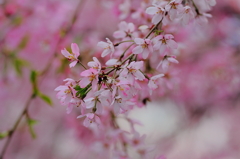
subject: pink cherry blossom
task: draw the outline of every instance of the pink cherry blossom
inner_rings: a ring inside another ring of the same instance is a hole
[[[178,13],[181,13],[183,9],[182,2],[182,0],[171,0],[173,1],[169,1],[171,2],[165,6],[166,11],[168,11],[168,14],[171,20],[173,20],[177,18],[180,14]]]
[[[153,50],[158,50],[161,52],[159,53],[164,53],[166,51],[173,49],[177,49],[177,43],[173,40],[174,38],[174,36],[170,34],[166,34],[164,35],[160,35],[154,38],[153,40],[154,44],[153,48],[155,49]]]
[[[157,67],[157,68],[161,65],[162,65],[162,69],[165,71],[167,71],[168,68],[170,64],[171,63],[169,62],[178,64],[180,62],[177,61],[175,56],[166,56],[168,55],[164,56],[164,58],[159,64]]]
[[[189,22],[190,21],[194,18],[194,14],[190,6],[185,6],[183,11],[180,13],[181,15],[180,19],[182,24],[185,25],[187,25]]]
[[[152,19],[152,23],[155,24],[157,24],[165,15],[165,10],[162,6],[161,8],[161,4],[159,5],[154,4],[153,3],[154,7],[149,7],[146,9],[146,13],[152,15],[154,15]]]
[[[111,54],[112,57],[112,53],[113,55],[115,48],[114,50],[114,46],[112,42],[107,38],[106,37],[107,42],[103,42],[103,41],[98,42],[97,46],[103,48],[104,50],[101,55],[101,57],[104,57],[108,55],[109,54]]]
[[[119,28],[119,30],[114,32],[113,35],[115,38],[120,38],[131,37],[135,29],[135,25],[132,23],[126,23],[125,21],[121,21],[123,22],[120,22],[118,26]]]
[[[91,109],[93,108],[97,109],[94,111],[98,114],[101,114],[103,109],[103,107],[107,107],[110,106],[111,101],[112,103],[111,98],[110,92],[111,91],[107,90],[101,89],[103,90],[96,91],[93,95],[93,96],[86,99],[84,99],[85,105],[87,109]]]
[[[135,38],[134,41],[138,46],[137,46],[131,51],[135,54],[139,54],[142,53],[143,60],[144,58],[145,60],[148,56],[150,52],[151,53],[153,52],[152,43],[150,39],[147,39]]]
[[[91,125],[89,124],[95,123],[99,125],[100,123],[101,125],[101,120],[100,119],[96,114],[92,113],[86,113],[88,114],[81,115],[76,118],[79,118],[86,117],[84,120],[83,124],[85,127],[89,127]]]
[[[74,89],[71,87],[73,87],[73,83],[74,83],[76,82],[72,79],[68,78],[63,81],[67,81],[68,82],[64,85],[58,86],[59,87],[55,88],[55,91],[60,91],[57,94],[57,98],[60,99],[61,103],[64,105],[65,105],[69,102],[66,102],[66,100],[69,101],[72,97],[73,95],[74,97],[74,91],[73,93]]]
[[[70,68],[75,66],[79,60],[78,59],[79,54],[80,56],[79,47],[76,45],[78,44],[72,43],[71,45],[72,53],[68,52],[66,49],[62,50],[61,51],[61,52],[67,59],[71,61],[70,65],[69,63]]]
[[[121,97],[122,96],[116,96],[113,101],[111,105],[113,108],[113,110],[115,114],[119,114],[120,110],[124,112],[126,111],[126,99]]]
[[[135,79],[139,80],[141,81],[145,79],[145,77],[140,70],[141,67],[142,69],[143,65],[143,61],[140,61],[136,62],[135,61],[131,62],[128,66],[125,66],[125,67],[121,73],[120,75],[124,77],[128,80],[129,80],[130,83],[133,84]]]
[[[158,79],[164,76],[164,74],[159,74],[157,75],[156,75],[150,78],[148,85],[148,88],[149,86],[150,90],[153,90],[159,87],[157,86],[159,85],[157,81],[160,80]]]
[[[88,84],[93,83],[93,85],[96,85],[98,80],[98,71],[92,68],[89,69],[84,71],[80,74],[80,75],[84,77],[79,83],[81,88],[83,88],[87,86]]]
[[[121,11],[121,15],[120,13],[119,19],[123,19],[127,18],[130,13],[131,9],[131,4],[130,0],[124,0],[124,2],[123,3],[119,5],[119,10]]]
[[[88,62],[88,66],[92,68],[97,70],[99,73],[101,70],[101,64],[97,58],[95,57],[93,57],[93,61]]]

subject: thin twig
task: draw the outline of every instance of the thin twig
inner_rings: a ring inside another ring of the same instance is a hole
[[[4,159],[3,158],[8,146],[9,146],[11,140],[13,135],[15,132],[22,118],[25,114],[28,108],[29,107],[32,100],[33,99],[36,97],[33,93],[31,96],[27,101],[24,109],[21,114],[18,118],[12,129],[9,131],[8,137],[6,142],[1,153],[0,159]]]

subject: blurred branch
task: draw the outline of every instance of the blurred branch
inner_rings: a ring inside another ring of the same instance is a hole
[[[4,159],[3,158],[8,146],[9,146],[11,140],[13,135],[17,128],[22,118],[25,114],[27,111],[28,107],[29,107],[32,100],[33,99],[36,97],[32,94],[31,96],[27,101],[25,107],[23,111],[17,120],[13,127],[9,132],[7,140],[5,144],[1,153],[0,159]]]
[[[65,32],[66,32],[64,36],[60,37],[56,45],[56,47],[54,53],[52,57],[47,64],[43,70],[40,75],[42,75],[42,81],[45,74],[46,76],[46,74],[51,66],[53,61],[55,58],[58,52],[58,45],[63,41],[64,37],[65,37],[71,32],[73,27],[76,22],[77,19],[81,12],[79,11],[82,11],[82,7],[83,7],[86,1],[87,0],[81,0],[78,4],[71,20],[70,24],[65,28]],[[27,101],[25,105],[25,107],[21,114],[18,118],[13,127],[9,132],[7,140],[4,145],[2,151],[0,155],[0,159],[3,159],[7,149],[11,141],[12,137],[16,130],[23,116],[27,113],[28,107],[29,107],[32,100],[36,98],[36,93],[35,95],[34,90],[31,95]]]

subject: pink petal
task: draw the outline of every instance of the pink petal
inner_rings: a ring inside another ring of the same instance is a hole
[[[137,79],[142,81],[143,79],[144,81],[145,77],[138,69],[134,74],[134,75]]]
[[[162,18],[163,17],[162,14],[158,14],[154,15],[154,16],[152,20],[152,23],[155,24],[157,24],[159,21],[160,23],[160,21]]]
[[[178,44],[173,40],[169,40],[168,39],[167,44],[171,49],[177,49],[178,48]]]
[[[113,35],[115,38],[122,38],[126,37],[126,33],[123,31],[115,31]]]
[[[61,53],[67,58],[72,55],[65,49],[60,51],[62,52]]]
[[[89,61],[87,65],[90,67],[96,67],[96,62],[92,61],[90,61],[90,63]]]
[[[132,52],[134,53],[132,54],[139,54],[143,52],[143,50],[142,46],[135,46],[137,47],[133,48]]]
[[[87,116],[87,118],[92,119],[94,118],[95,114],[91,113],[89,113],[85,116]]]
[[[118,26],[121,31],[127,31],[128,27],[128,25],[125,21],[121,21],[123,22],[120,22]]]
[[[69,64],[70,68],[74,67],[77,63],[79,61],[74,60],[76,61],[74,61]]]
[[[143,52],[142,55],[143,59],[146,59],[147,58],[149,54],[149,50],[145,48],[144,50],[143,48]]]
[[[165,6],[165,10],[168,11],[171,9],[171,4],[170,6],[169,4]]]
[[[82,74],[79,75],[86,77],[90,76],[92,73],[90,70],[91,69],[87,70],[86,70],[80,73]]]
[[[163,60],[162,64],[162,68],[164,71],[168,71],[167,70],[169,66],[169,62],[167,60]]]
[[[76,43],[72,43],[71,46],[72,51],[76,56],[77,57],[81,54],[79,53],[80,51],[78,45]]]
[[[146,9],[146,13],[151,15],[156,14],[157,14],[157,13],[159,9],[156,7],[149,7]]]
[[[179,63],[176,59],[172,57],[168,57],[167,60],[173,63],[179,64],[177,63]]]
[[[68,87],[66,86],[60,85],[62,86],[57,86],[59,87],[55,88],[55,91],[59,91],[68,89]]]
[[[139,61],[134,63],[134,67],[135,69],[139,69],[143,67],[143,61]]]
[[[139,38],[135,38],[134,41],[136,44],[141,45],[139,44],[144,44],[144,42],[145,44],[144,39]]]
[[[132,32],[135,30],[135,25],[133,23],[129,23],[128,25],[128,29],[131,33]]]
[[[164,53],[165,52],[167,47],[166,46],[165,44],[162,44],[160,48],[160,53]]]
[[[99,42],[98,42],[97,46],[103,48],[107,48],[109,44],[105,42],[101,41]]]
[[[175,37],[171,34],[166,34],[164,35],[165,39],[173,39]]]
[[[77,118],[81,118],[86,116],[86,114],[81,115],[77,116]]]
[[[105,57],[106,56],[110,53],[111,53],[111,50],[107,49],[104,49],[104,50],[101,55],[101,57]]]
[[[73,104],[68,104],[68,107],[66,108],[67,114],[70,114],[73,108]]]
[[[87,78],[83,78],[79,83],[79,84],[81,88],[85,88],[91,81],[86,77]]]
[[[106,64],[107,66],[111,66],[115,65],[120,64],[118,61],[118,59],[111,59],[107,61]]]
[[[85,127],[89,127],[91,123],[91,122],[92,121],[87,118],[86,117],[83,123],[83,124]]]

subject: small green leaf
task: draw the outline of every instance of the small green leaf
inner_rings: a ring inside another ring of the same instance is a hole
[[[37,95],[44,101],[51,106],[52,106],[52,101],[50,97],[44,94],[40,93]]]
[[[163,32],[165,31],[163,30],[155,30],[155,34],[158,35]]]
[[[21,76],[22,74],[22,70],[23,66],[29,65],[28,64],[28,62],[22,59],[16,58],[14,58],[13,62],[15,70],[16,70],[17,74]]]
[[[37,72],[33,70],[32,69],[30,76],[30,80],[32,84],[33,90],[34,95],[37,95],[39,91],[38,92],[37,81]]]
[[[33,70],[32,69],[30,76],[31,81],[32,83],[36,83],[37,77],[37,72]]]
[[[33,125],[37,124],[38,121],[30,118],[28,117],[27,116],[27,121],[30,133],[33,139],[34,137],[34,140],[37,136],[33,128]]]
[[[22,74],[22,64],[20,60],[16,59],[14,61],[14,67],[17,73],[17,74],[21,76]]]
[[[32,126],[38,123],[38,121],[33,119],[28,118],[30,119],[28,119],[28,124]]]
[[[9,135],[9,131],[4,131],[6,132],[0,132],[0,139],[2,139],[8,136]]]
[[[20,16],[16,16],[12,19],[12,23],[17,26],[18,26],[23,22],[23,18]]]
[[[27,35],[25,35],[22,39],[18,46],[18,48],[23,49],[26,47],[29,40],[29,36]]]
[[[76,96],[77,97],[83,99],[84,99],[89,91],[89,90],[91,86],[91,84],[90,84],[84,88],[82,88],[78,85],[73,88],[77,91]]]

